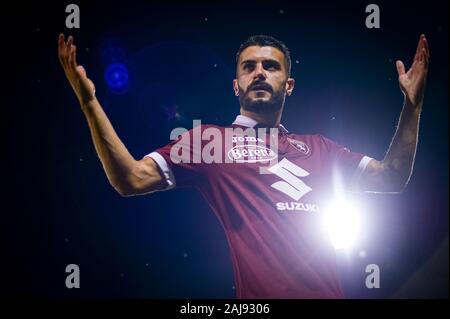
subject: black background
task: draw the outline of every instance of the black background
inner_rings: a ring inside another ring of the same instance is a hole
[[[402,95],[398,87],[395,60],[400,58],[409,68],[420,34],[425,33],[430,45],[431,61],[414,172],[408,188],[400,195],[360,195],[356,199],[363,204],[369,227],[352,255],[339,255],[343,284],[349,298],[448,297],[448,4],[444,1],[411,2],[401,1],[377,1],[381,11],[381,29],[368,29],[364,26],[366,1],[344,1],[183,3],[97,2],[78,1],[81,11],[81,29],[71,30],[65,28],[67,3],[16,3],[3,11],[3,67],[7,72],[5,76],[2,132],[3,204],[1,211],[2,267],[1,294],[8,297],[195,298],[234,298],[233,277],[226,239],[218,222],[199,194],[189,188],[135,198],[121,198],[108,183],[92,144],[84,117],[59,65],[57,54],[57,37],[60,32],[74,35],[78,51],[78,62],[84,66],[97,87],[97,95],[120,137],[133,155],[138,159],[167,142],[170,130],[177,126],[191,127],[193,119],[201,119],[203,123],[228,124],[240,110],[230,85],[234,75],[234,55],[241,42],[253,34],[270,34],[285,42],[291,50],[296,88],[292,97],[287,100],[282,122],[289,130],[299,133],[321,133],[357,151],[382,160],[394,132],[402,105]],[[115,94],[108,90],[104,77],[105,69],[112,60],[106,48],[121,47],[120,61],[129,67],[130,87],[125,94]],[[379,264],[382,272],[381,289],[367,290],[364,285],[365,266],[370,263]],[[81,268],[81,289],[65,288],[65,267],[73,262]],[[172,120],[166,110],[176,108],[182,118]],[[361,250],[367,251],[365,259],[358,256]]]

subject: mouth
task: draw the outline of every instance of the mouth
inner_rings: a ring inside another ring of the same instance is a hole
[[[250,89],[252,91],[263,91],[271,93],[271,89],[265,86],[255,86]]]

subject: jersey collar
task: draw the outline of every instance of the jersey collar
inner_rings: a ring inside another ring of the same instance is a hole
[[[252,127],[250,128],[257,127],[262,127],[264,126],[260,126],[257,121],[249,117],[242,115],[237,115],[236,119],[235,120],[232,124],[233,124],[246,127]],[[288,131],[281,123],[279,126],[280,133],[288,133]]]

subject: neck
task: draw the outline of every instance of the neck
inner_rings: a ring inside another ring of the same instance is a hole
[[[279,110],[275,112],[271,113],[264,114],[256,113],[245,110],[241,107],[240,112],[240,114],[248,117],[251,118],[256,121],[260,124],[262,124],[268,127],[278,127],[280,124],[281,117],[283,109],[283,107]]]

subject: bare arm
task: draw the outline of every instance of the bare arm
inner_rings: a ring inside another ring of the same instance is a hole
[[[397,69],[399,76],[400,87],[405,96],[405,100],[397,128],[389,148],[383,161],[370,160],[360,180],[360,188],[366,191],[378,192],[399,193],[404,189],[408,182],[412,173],[418,140],[419,122],[422,109],[424,93],[429,62],[429,51],[427,42],[425,36],[421,35],[412,66],[406,73],[405,68],[401,61],[396,62]]]
[[[92,81],[87,77],[86,72],[82,66],[76,64],[76,48],[73,44],[73,39],[71,36],[65,43],[64,35],[60,35],[58,44],[59,58],[65,73],[80,103],[82,110],[86,117],[96,151],[102,163],[106,174],[111,184],[122,196],[126,196],[146,193],[162,189],[167,185],[162,176],[156,163],[150,158],[145,158],[137,162],[128,151],[125,146],[117,135],[107,116],[95,96],[95,87]]]

